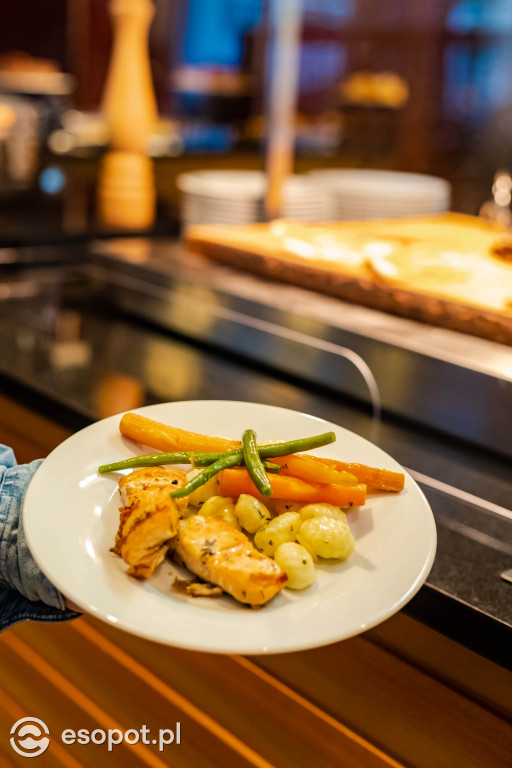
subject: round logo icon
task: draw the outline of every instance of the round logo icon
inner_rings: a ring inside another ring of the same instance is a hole
[[[10,733],[11,737],[10,742],[13,749],[20,755],[24,757],[36,757],[45,752],[49,745],[50,741],[48,728],[44,722],[37,718],[33,717],[26,717],[17,721],[12,727]]]

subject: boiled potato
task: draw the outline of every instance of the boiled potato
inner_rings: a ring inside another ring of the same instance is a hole
[[[305,540],[317,556],[324,558],[345,559],[353,553],[355,544],[353,536],[347,523],[331,517],[323,516],[319,517],[312,517],[302,522],[299,533],[301,537]]]
[[[232,497],[216,496],[212,496],[203,503],[200,510],[200,514],[204,516],[220,516],[233,527],[238,530],[240,530],[240,526],[237,518],[235,514],[235,502]]]
[[[270,513],[266,506],[257,498],[248,494],[240,494],[234,510],[236,517],[241,527],[250,533],[256,533],[265,523],[271,519]]]
[[[297,543],[293,542],[285,542],[280,545],[275,552],[274,558],[280,569],[286,573],[288,578],[287,587],[299,590],[304,589],[312,584],[316,578],[316,570],[311,555],[304,547]]]
[[[257,548],[269,556],[273,556],[277,548],[282,544],[286,542],[292,542],[296,540],[296,535],[301,525],[301,516],[296,512],[287,512],[275,518],[270,522],[258,530],[254,537],[254,543]]]
[[[300,530],[296,535],[297,542],[303,546],[309,553],[312,558],[313,562],[318,563],[318,558],[314,551],[308,542],[302,535],[301,537]]]
[[[217,488],[216,478],[215,476],[194,491],[188,496],[189,504],[200,508],[204,502],[216,494]],[[203,470],[199,468],[195,468],[186,473],[187,483],[200,473]]]
[[[271,501],[269,505],[271,511],[275,516],[280,515],[286,512],[299,512],[301,507],[301,502],[281,499],[276,499]]]
[[[331,517],[346,523],[347,519],[345,512],[340,507],[326,503],[313,503],[303,506],[298,510],[303,520],[304,520],[316,517]]]

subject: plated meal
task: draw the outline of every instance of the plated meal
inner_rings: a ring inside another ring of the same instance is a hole
[[[202,435],[157,422],[135,413],[127,413],[121,418],[119,427],[123,436],[162,451],[100,466],[98,471],[104,474],[140,468],[120,478],[119,487],[122,503],[119,526],[112,552],[129,564],[128,574],[140,579],[148,579],[168,555],[203,580],[201,584],[191,580],[184,590],[190,596],[217,596],[224,591],[241,603],[256,606],[264,605],[285,587],[300,590],[310,587],[316,579],[315,564],[319,560],[345,560],[353,553],[355,545],[345,511],[364,505],[369,481],[371,491],[400,492],[404,487],[404,473],[306,455],[305,451],[335,442],[337,436],[330,432],[303,439],[257,444],[254,430],[245,430],[240,441]],[[187,475],[183,469],[164,467],[187,463],[192,467]]]
[[[29,546],[37,562],[56,587],[86,612],[117,627],[152,640],[194,650],[243,654],[274,653],[316,647],[362,632],[399,610],[422,585],[432,564],[436,542],[435,525],[429,505],[410,476],[386,452],[339,426],[295,411],[253,403],[222,401],[192,401],[154,405],[97,422],[68,439],[48,456],[34,476],[25,498],[24,523]]]

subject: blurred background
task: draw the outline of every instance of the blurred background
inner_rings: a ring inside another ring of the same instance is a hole
[[[3,634],[0,643],[0,733],[28,712],[41,715],[55,734],[69,728],[162,727],[183,720],[183,744],[171,756],[175,768],[330,767],[339,765],[423,768],[510,768],[512,481],[512,230],[482,225],[481,219],[451,216],[424,223],[419,217],[451,210],[511,224],[512,158],[512,0],[1,0],[0,49],[0,442],[12,446],[20,463],[44,456],[79,429],[116,413],[166,401],[233,400],[266,403],[327,419],[371,440],[411,471],[434,509],[438,538],[437,556],[427,583],[401,613],[360,637],[302,653],[241,658],[170,649],[117,630],[115,609],[102,624],[92,617],[64,626],[27,624]],[[278,220],[269,225],[271,248],[250,229],[240,248],[222,248],[230,232],[222,228],[195,246],[176,239],[189,223],[243,223],[281,217],[303,221],[399,217],[409,221],[311,228]],[[113,766],[109,752],[93,745],[69,753],[54,741],[37,767]],[[164,757],[126,745],[117,763],[126,768],[164,767]],[[7,740],[0,741],[0,768],[18,764]],[[355,567],[370,570],[374,565],[361,556]],[[382,544],[394,541],[391,527]]]
[[[422,0],[303,0],[295,137],[294,171],[300,173],[319,168],[366,168],[423,173],[442,177],[452,184],[451,209],[476,215],[488,203],[496,174],[506,173],[500,201],[508,209],[510,190],[507,173],[512,166],[512,4],[509,0]],[[108,131],[100,111],[113,39],[108,0],[2,0],[3,21],[0,30],[0,243],[9,244],[96,232],[95,193],[99,163],[108,146]],[[269,8],[266,0],[154,0],[155,13],[149,32],[150,63],[159,116],[147,150],[155,162],[158,213],[154,227],[158,232],[174,232],[179,224],[178,177],[186,171],[217,168],[260,169],[264,167],[269,76],[272,47],[269,43]]]

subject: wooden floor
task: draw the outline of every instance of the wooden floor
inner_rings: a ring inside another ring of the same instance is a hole
[[[53,737],[48,751],[37,760],[41,766],[171,765],[180,768],[303,768],[411,766],[419,768],[506,768],[511,765],[510,675],[476,657],[466,669],[451,669],[451,681],[441,671],[422,669],[386,647],[382,637],[369,634],[314,651],[255,658],[212,655],[169,648],[130,636],[87,617],[67,624],[49,625],[24,624],[0,636],[0,732],[0,766],[23,764],[23,758],[13,754],[6,737],[13,723],[22,716],[35,716],[47,723]],[[122,732],[147,726],[153,739],[161,728],[175,730],[180,722],[181,744],[169,744],[161,753],[154,744],[116,745],[110,755],[105,745],[63,745],[59,735],[66,729],[116,729]],[[409,618],[399,617],[385,630],[399,636],[422,631]],[[459,674],[473,671],[475,680],[453,679]],[[496,686],[497,696],[485,690],[486,683]],[[438,637],[436,653],[442,652],[444,638]]]
[[[42,719],[50,728],[51,742],[47,752],[37,758],[38,767],[167,766],[179,768],[399,768],[512,768],[512,675],[400,613],[369,633],[325,648],[305,652],[251,658],[205,654],[165,647],[127,634],[87,617],[65,624],[22,624],[0,635],[0,767],[26,765],[26,758],[16,755],[9,743],[9,731],[16,720],[30,715]],[[66,436],[65,430],[0,397],[0,441],[14,445],[21,462],[45,454]],[[118,744],[109,752],[106,744],[63,744],[59,735],[66,729],[140,730],[143,725],[150,729],[150,743]],[[174,730],[180,723],[181,744],[171,743],[161,751],[152,742],[162,728]]]

